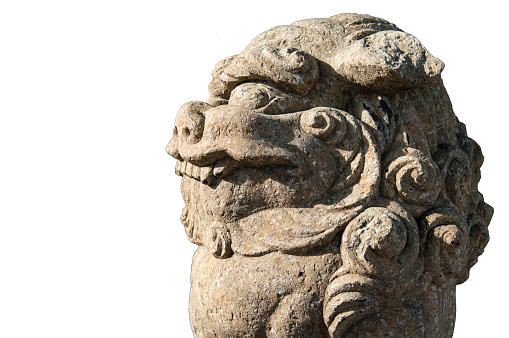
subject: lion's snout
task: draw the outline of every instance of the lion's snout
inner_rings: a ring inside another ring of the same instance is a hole
[[[289,175],[301,175],[305,167],[303,155],[297,149],[304,143],[309,143],[314,137],[309,133],[300,129],[300,113],[293,113],[281,115],[268,115],[256,112],[240,107],[227,105],[214,107],[202,102],[190,102],[182,107],[179,111],[176,118],[173,137],[167,146],[167,152],[179,161],[176,174],[189,176],[193,178],[216,176],[223,177],[234,168],[243,167],[259,168],[268,166],[279,169]],[[208,174],[204,175],[205,170]],[[206,170],[202,168],[211,168]]]

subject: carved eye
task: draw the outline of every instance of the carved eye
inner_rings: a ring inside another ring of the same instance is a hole
[[[289,93],[265,83],[243,83],[235,88],[231,93],[228,104],[234,106],[238,106],[255,111],[259,113],[270,115],[276,115],[290,113],[308,108],[312,101],[307,97],[293,93]]]
[[[270,103],[274,97],[267,86],[261,84],[251,83],[246,83],[241,85],[240,85],[233,90],[230,97],[229,102],[230,105],[240,106],[246,108],[254,110],[264,107]]]

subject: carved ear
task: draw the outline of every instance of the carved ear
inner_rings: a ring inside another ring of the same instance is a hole
[[[423,85],[432,81],[439,76],[444,67],[444,63],[432,55],[413,35],[403,32],[390,30],[378,32],[356,41],[346,48],[336,57],[336,70],[350,81],[357,84],[368,87],[377,92],[391,94],[401,90]]]

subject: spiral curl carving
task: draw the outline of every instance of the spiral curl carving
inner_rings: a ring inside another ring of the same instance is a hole
[[[342,236],[341,249],[341,257],[344,265],[332,276],[326,291],[324,306],[324,318],[332,337],[340,337],[353,323],[381,310],[386,293],[394,297],[402,294],[422,271],[418,265],[419,245],[419,234],[417,225],[411,214],[398,203],[381,198],[354,219],[346,228]]]
[[[384,170],[382,176],[383,177],[381,189],[382,194],[401,203],[410,210],[413,216],[416,217],[426,210],[436,199],[440,193],[441,185],[441,176],[439,168],[433,160],[421,151],[413,148],[403,148],[388,154],[383,161]]]
[[[480,192],[476,191],[471,195],[471,198],[474,202],[469,205],[470,212],[468,216],[468,270],[477,263],[479,256],[483,253],[486,246],[490,239],[488,227],[489,224],[493,215],[493,208],[488,204],[484,202],[484,198]]]
[[[468,273],[466,266],[468,261],[468,242],[466,230],[467,222],[460,214],[458,210],[443,207],[434,209],[423,216],[420,222],[421,236],[421,240],[424,244],[426,265],[426,270],[430,275],[434,284],[441,286],[449,280],[455,278],[460,282],[466,280]]]
[[[231,246],[231,237],[230,232],[222,223],[218,222],[213,222],[208,228],[206,232],[205,244],[213,255],[218,258],[228,258],[233,254]]]
[[[380,289],[380,281],[365,276],[354,274],[346,274],[342,275],[337,275],[331,282],[326,290],[324,304],[324,320],[328,328],[330,337],[342,337],[351,325],[376,312],[379,307],[379,298],[377,297]]]
[[[342,238],[341,253],[344,263],[349,264],[350,272],[384,279],[389,278],[406,269],[414,263],[418,252],[418,242],[416,238],[416,227],[405,223],[397,214],[385,208],[379,207],[371,207],[358,216],[345,230]]]
[[[468,267],[469,269],[476,264],[479,256],[483,253],[486,246],[489,240],[489,232],[484,219],[480,215],[476,214],[471,214],[469,218],[469,247],[469,251],[468,258],[469,256]]]
[[[464,208],[467,204],[471,193],[472,193],[472,171],[469,159],[466,153],[459,148],[448,145],[441,145],[433,157],[440,169],[443,179],[443,188],[447,197],[460,208]]]

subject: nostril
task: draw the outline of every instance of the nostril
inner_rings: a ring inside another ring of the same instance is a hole
[[[203,135],[205,120],[204,112],[210,109],[212,107],[206,103],[195,101],[197,102],[191,102],[182,106],[177,114],[174,132],[175,137],[189,144],[194,144],[200,141]]]
[[[186,140],[187,142],[192,144],[196,143],[200,141],[203,135],[205,120],[204,115],[193,112],[190,112],[187,116],[185,123],[184,122],[181,130],[180,130],[182,138]]]

